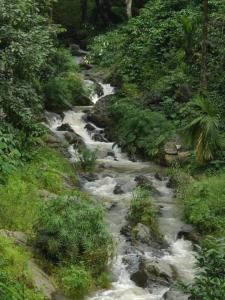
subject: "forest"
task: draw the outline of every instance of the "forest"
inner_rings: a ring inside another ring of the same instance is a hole
[[[167,300],[224,300],[225,296],[225,45],[225,0],[0,0],[0,300]]]

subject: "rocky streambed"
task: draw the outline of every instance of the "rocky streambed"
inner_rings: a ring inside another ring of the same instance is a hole
[[[188,297],[173,289],[173,284],[178,280],[189,282],[193,279],[194,273],[195,256],[192,247],[193,232],[191,227],[184,224],[181,219],[182,213],[174,195],[174,191],[170,186],[169,178],[163,177],[161,167],[150,162],[132,161],[112,142],[108,141],[104,126],[110,126],[110,122],[107,117],[101,114],[101,105],[107,105],[107,99],[116,91],[111,85],[97,82],[98,89],[92,93],[93,106],[85,107],[74,107],[71,111],[64,112],[62,116],[52,113],[46,113],[49,126],[53,133],[61,139],[66,140],[70,144],[68,151],[71,162],[77,162],[77,146],[83,145],[97,154],[97,168],[95,174],[81,174],[80,180],[82,188],[105,207],[108,227],[115,240],[115,257],[112,263],[111,268],[113,279],[112,286],[109,290],[101,291],[89,297],[90,300],[158,300],[162,299],[183,300]],[[159,227],[162,237],[161,241],[157,240],[148,227],[140,223],[135,228],[135,238],[132,236],[130,226],[127,220],[127,215],[134,188],[142,185],[149,187],[158,211],[158,217]],[[84,76],[88,75],[86,82],[89,88],[96,85],[96,80],[91,81],[88,73],[84,72]],[[81,55],[78,60],[82,64]]]

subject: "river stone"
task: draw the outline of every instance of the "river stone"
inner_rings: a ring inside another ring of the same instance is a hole
[[[164,150],[167,155],[177,155],[178,153],[177,147],[176,146],[176,142],[174,141],[170,141],[166,143],[164,147]]]
[[[90,182],[94,182],[94,181],[98,180],[98,175],[94,173],[82,173],[81,172],[80,177]]]
[[[135,182],[137,182],[137,186],[140,187],[141,187],[151,190],[153,189],[153,185],[150,179],[147,177],[143,175],[139,175],[135,177]]]
[[[72,300],[72,299],[65,296],[59,292],[57,292],[52,295],[52,300]]]
[[[67,123],[65,123],[61,125],[56,129],[59,131],[65,131],[72,132],[73,134],[74,131],[71,126]]]
[[[41,291],[44,295],[46,299],[52,299],[52,294],[56,292],[56,288],[55,286],[48,275],[44,272],[39,267],[33,260],[29,260],[27,265],[29,274],[30,274],[35,287],[38,291]]]
[[[194,243],[199,243],[200,237],[200,235],[196,232],[195,228],[191,225],[183,225],[177,235],[178,240],[179,239],[183,238],[190,241]]]
[[[95,105],[92,112],[88,115],[88,120],[93,123],[102,128],[106,127],[110,127],[112,122],[111,121],[108,114],[108,107],[110,104],[112,97],[113,96],[109,95],[99,99],[99,100]]]
[[[96,127],[90,123],[88,123],[87,125],[86,123],[85,129],[86,129],[91,132],[96,130]]]
[[[155,173],[155,178],[160,181],[163,181],[163,176],[158,172]]]
[[[133,231],[135,235],[135,240],[140,242],[143,243],[150,245],[151,245],[152,238],[150,229],[146,226],[140,223],[139,223],[134,227]]]
[[[47,134],[44,138],[44,142],[51,148],[56,148],[60,147],[61,143],[60,139],[57,137],[51,134]]]
[[[7,238],[11,239],[15,244],[22,246],[26,246],[27,244],[27,237],[25,233],[18,231],[11,231],[2,229],[1,231],[0,229],[0,235]]]
[[[94,133],[92,136],[92,138],[94,141],[103,142],[107,142],[107,139],[100,133]]]
[[[166,292],[163,297],[164,300],[188,300],[189,298],[189,296],[187,295],[182,294],[180,291],[175,291],[171,290],[167,292]]]
[[[114,189],[113,193],[117,195],[124,194],[124,192],[121,186],[122,185],[117,184]]]
[[[74,132],[67,132],[64,134],[66,141],[70,144],[75,144],[77,146],[83,146],[84,144],[83,140],[81,136]]]
[[[157,283],[161,285],[168,286],[169,286],[171,282],[175,279],[175,275],[174,271],[172,267],[166,263],[161,261],[151,261],[144,258],[142,258],[139,264],[139,268],[136,272],[131,275],[131,280],[132,280],[139,286],[144,288],[149,287],[153,284]]]

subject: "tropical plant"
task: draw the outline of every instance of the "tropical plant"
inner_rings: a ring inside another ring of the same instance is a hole
[[[191,109],[189,124],[184,128],[184,132],[186,137],[187,142],[194,147],[195,151],[196,159],[201,163],[209,161],[214,158],[216,153],[222,146],[221,138],[219,130],[219,113],[216,106],[209,100],[205,98],[198,97],[192,101],[189,105]]]

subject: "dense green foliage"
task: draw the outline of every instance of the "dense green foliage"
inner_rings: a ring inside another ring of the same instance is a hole
[[[104,269],[111,254],[112,246],[110,238],[105,228],[105,225],[103,221],[103,212],[100,207],[93,203],[80,193],[74,192],[74,196],[56,198],[45,204],[40,213],[40,216],[35,227],[36,236],[34,242],[37,248],[41,251],[43,255],[54,262],[63,262],[64,260],[73,263],[84,262],[88,267],[92,269],[93,274],[100,274]]]

